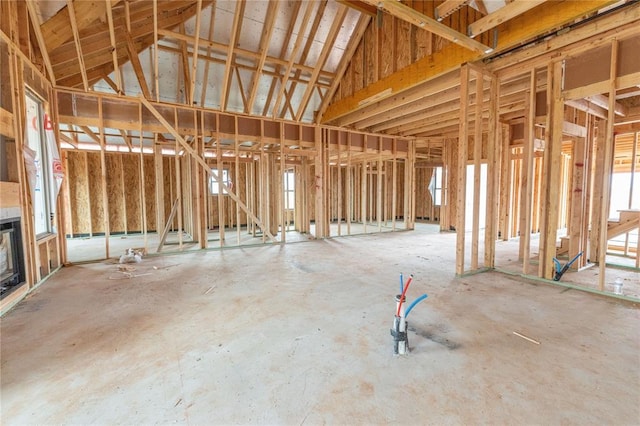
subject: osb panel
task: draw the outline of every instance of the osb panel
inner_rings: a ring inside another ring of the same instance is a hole
[[[110,233],[121,233],[125,231],[125,208],[124,191],[122,179],[123,175],[122,167],[119,155],[115,154],[106,155],[107,194],[108,193]]]
[[[352,69],[353,75],[353,91],[355,92],[364,88],[365,81],[364,64],[364,47],[362,43],[360,43],[357,48],[351,61],[350,69]]]
[[[396,39],[394,44],[396,51],[395,70],[399,70],[411,64],[412,58],[412,42],[411,42],[414,31],[413,30],[414,26],[407,22],[402,20],[396,20]]]
[[[19,182],[18,171],[18,161],[16,158],[16,147],[15,142],[5,140],[7,172],[7,177],[10,182]]]
[[[568,90],[589,85],[590,84],[608,80],[609,76],[611,59],[611,45],[606,45],[588,51],[574,57],[567,58],[565,62],[565,70],[564,89]],[[588,69],[590,72],[583,72]]]
[[[69,194],[71,202],[70,206],[73,228],[72,230],[73,234],[89,233],[91,228],[90,219],[91,216],[89,202],[89,186],[87,180],[87,165],[85,152],[68,152],[68,164],[67,177],[69,181]]]
[[[381,43],[379,47],[380,51],[379,75],[379,79],[382,79],[392,74],[395,70],[394,68],[396,43],[394,34],[395,30],[396,20],[390,14],[383,14],[382,25],[380,28],[381,33],[380,42]]]
[[[87,153],[88,179],[88,183],[90,198],[90,216],[91,228],[82,232],[85,233],[91,232],[94,234],[100,234],[105,232],[104,221],[104,214],[101,163],[100,153],[95,152]]]
[[[124,194],[126,210],[126,216],[127,232],[142,232],[143,228],[142,223],[142,215],[141,194],[142,188],[140,172],[140,161],[138,155],[121,155],[124,177]]]
[[[375,82],[377,74],[376,71],[377,67],[376,48],[376,19],[373,19],[366,30],[361,44],[364,43],[364,55],[365,73],[364,77],[365,81],[365,87]]]
[[[163,157],[163,169],[165,198],[164,202],[165,214],[165,220],[168,220],[173,205],[177,198],[175,167],[175,157]],[[176,231],[178,223],[177,213],[171,224],[171,229]],[[163,230],[166,223],[162,225]]]
[[[147,231],[150,232],[158,230],[156,223],[157,218],[156,215],[156,180],[154,162],[153,156],[147,155],[144,158],[144,179],[145,199],[147,223]]]
[[[340,88],[341,96],[346,97],[350,96],[354,92],[353,87],[353,71],[351,66],[349,68],[341,80]]]
[[[640,58],[638,54],[640,51],[640,36],[629,39],[620,41],[619,46],[617,75],[620,76],[628,75],[633,73],[640,72]]]

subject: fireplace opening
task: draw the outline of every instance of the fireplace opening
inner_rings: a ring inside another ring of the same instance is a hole
[[[20,221],[19,217],[0,220],[0,300],[7,296],[25,282],[24,262]]]

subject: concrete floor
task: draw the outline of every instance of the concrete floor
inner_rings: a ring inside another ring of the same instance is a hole
[[[417,231],[357,236],[336,239],[146,258],[126,275],[109,262],[73,266],[63,269],[1,319],[1,424],[390,424],[638,424],[640,420],[640,350],[638,305],[542,283],[523,283],[500,273],[484,273],[461,279],[454,279],[455,234],[439,234],[436,227],[420,226]],[[407,299],[426,293],[430,296],[409,315],[411,355],[394,358],[390,333],[400,272],[416,274]],[[541,342],[537,345],[514,335],[514,331]]]

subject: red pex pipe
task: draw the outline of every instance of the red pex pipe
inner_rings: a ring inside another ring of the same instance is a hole
[[[403,302],[405,299],[405,295],[412,281],[413,277],[412,274],[407,281],[407,282],[401,295],[400,302],[399,302],[397,311],[396,316],[400,316],[401,309]]]

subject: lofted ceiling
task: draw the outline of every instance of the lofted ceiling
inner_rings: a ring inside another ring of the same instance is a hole
[[[203,106],[220,110],[311,122],[333,83],[345,51],[358,24],[365,25],[360,12],[333,1],[248,1],[240,2],[224,0],[178,1],[123,1],[113,0],[111,4],[112,26],[116,56],[112,55],[107,1],[38,1],[41,29],[57,85],[133,95],[144,94],[147,98],[161,101]],[[71,6],[79,36],[76,40],[72,31]],[[157,51],[153,48],[155,37],[159,39]]]
[[[315,122],[333,102],[333,97],[367,27],[381,22],[381,14],[386,13],[458,46],[481,58],[526,42],[525,38],[514,38],[509,46],[501,46],[504,32],[497,39],[500,26],[530,12],[561,3],[555,0],[448,0],[428,2],[413,0],[286,0],[280,1],[174,0],[41,0],[27,2],[32,19],[40,24],[35,34],[47,71],[56,86],[125,94],[131,96],[143,95],[150,100],[200,106],[217,110],[306,122]],[[458,70],[421,80],[398,91],[394,97],[360,99],[355,93],[356,106],[339,115],[331,111],[326,122],[358,129],[414,137],[429,137],[455,131],[459,93]],[[522,94],[526,88],[526,75],[503,81],[501,109],[510,117],[517,117],[523,110]],[[577,2],[571,11],[553,21],[553,12],[539,27],[540,32],[556,30],[564,25],[604,11],[581,13]],[[93,144],[98,129],[69,127],[67,135]],[[455,13],[466,9],[478,11],[480,17],[463,28],[455,27]],[[110,140],[124,145],[126,133],[112,128]],[[338,112],[348,99],[331,106]],[[615,1],[600,1],[603,6],[615,5]],[[618,3],[632,3],[636,1],[623,0]]]

